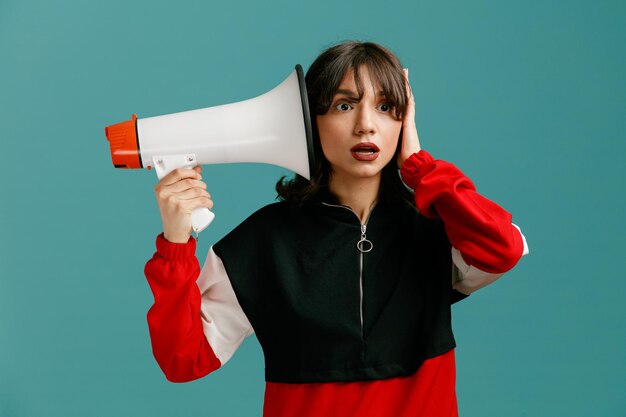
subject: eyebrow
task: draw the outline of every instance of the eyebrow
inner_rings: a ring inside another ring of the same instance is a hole
[[[345,95],[349,97],[359,98],[358,93],[352,90],[346,89],[340,89],[336,90],[335,95],[341,94]],[[380,96],[384,97],[385,95],[383,91],[382,90],[377,93],[378,96]]]

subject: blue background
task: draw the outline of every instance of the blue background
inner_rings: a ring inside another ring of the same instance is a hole
[[[374,40],[393,49],[409,69],[417,104],[417,124],[422,146],[439,158],[454,162],[474,180],[480,191],[512,212],[528,239],[532,252],[509,275],[454,307],[454,326],[457,342],[459,408],[462,416],[616,417],[626,415],[626,339],[624,298],[625,208],[625,33],[626,7],[623,1],[362,1],[270,2],[150,1],[0,0],[0,417],[66,416],[260,416],[264,386],[262,353],[254,337],[247,340],[230,363],[210,376],[188,384],[168,383],[152,357],[145,315],[153,299],[142,272],[161,227],[153,189],[157,181],[154,171],[113,169],[103,126],[129,119],[132,113],[146,117],[249,99],[278,85],[299,62],[306,68],[325,47],[344,39]],[[198,253],[202,262],[208,247],[257,208],[274,200],[273,184],[286,170],[266,165],[236,164],[204,167],[204,176],[215,201],[216,222],[200,238]]]

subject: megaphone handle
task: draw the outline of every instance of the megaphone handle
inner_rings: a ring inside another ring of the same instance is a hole
[[[215,218],[215,214],[208,209],[209,208],[202,207],[192,210],[192,229],[196,234],[196,238],[199,233],[205,229],[213,220]]]
[[[161,179],[174,170],[178,168],[192,168],[198,165],[196,159],[195,154],[185,154],[183,155],[174,155],[156,156],[153,158],[153,162],[158,178]],[[216,216],[207,208],[201,207],[193,210],[191,218],[192,224],[192,228],[196,236],[208,226]]]

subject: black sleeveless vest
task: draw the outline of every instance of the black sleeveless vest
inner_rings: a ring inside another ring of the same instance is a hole
[[[441,221],[427,219],[407,204],[377,203],[366,225],[366,238],[374,244],[371,252],[361,253],[356,244],[363,237],[359,217],[347,208],[316,201],[298,209],[285,202],[274,203],[257,211],[216,244],[213,251],[222,259],[240,305],[251,323],[264,352],[266,380],[271,382],[296,383],[375,380],[414,374],[424,360],[444,353],[455,347],[451,324],[450,305],[464,296],[451,288],[451,248]]]

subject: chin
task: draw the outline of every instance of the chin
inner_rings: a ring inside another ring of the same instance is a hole
[[[368,166],[366,167],[361,167],[348,173],[350,175],[355,178],[363,179],[379,177],[382,173],[383,166]]]

